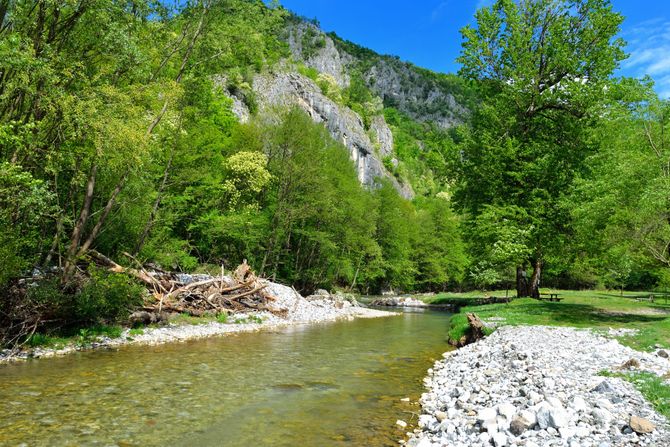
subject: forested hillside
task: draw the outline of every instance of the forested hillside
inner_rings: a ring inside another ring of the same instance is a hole
[[[0,319],[13,323],[33,314],[79,324],[120,318],[143,300],[132,278],[110,273],[94,261],[98,253],[127,266],[143,264],[174,271],[219,271],[247,260],[261,274],[308,292],[320,287],[375,293],[385,290],[435,291],[516,283],[519,295],[537,295],[539,285],[658,287],[670,282],[669,150],[664,139],[669,117],[667,104],[655,95],[651,80],[615,79],[613,73],[625,56],[617,33],[622,19],[606,1],[582,0],[572,3],[550,0],[523,3],[501,0],[477,13],[475,26],[465,29],[460,75],[437,74],[354,45],[275,5],[253,0],[192,0],[177,8],[151,1],[81,0],[0,0],[0,285],[4,297]]]

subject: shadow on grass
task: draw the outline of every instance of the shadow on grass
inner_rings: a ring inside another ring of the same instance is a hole
[[[494,304],[506,300],[513,300],[515,297],[493,296],[485,296],[480,296],[449,297],[437,297],[430,301],[430,305],[454,305],[459,306],[482,305]]]
[[[550,313],[552,318],[558,321],[576,324],[584,323],[591,323],[595,322],[605,324],[614,322],[623,324],[628,323],[650,323],[664,320],[666,316],[644,315],[621,312],[608,312],[594,306],[582,304],[554,303],[539,303],[541,308],[540,312]]]
[[[504,317],[509,315],[508,321],[513,320],[515,316],[520,317],[518,323],[540,324],[545,323],[550,323],[580,326],[616,324],[645,323],[652,323],[664,321],[667,317],[662,315],[644,315],[614,311],[610,312],[587,304],[553,303],[547,302],[532,302],[513,305],[497,305],[487,306],[486,313],[499,314]],[[477,307],[470,307],[469,311],[477,312]]]
[[[633,299],[637,299],[647,301],[649,297],[653,295],[655,300],[670,300],[670,294],[647,292],[641,292],[637,294],[633,294],[627,293],[622,296],[621,294],[612,292],[611,293],[603,292],[598,292],[594,294],[594,297],[601,298],[614,298]]]

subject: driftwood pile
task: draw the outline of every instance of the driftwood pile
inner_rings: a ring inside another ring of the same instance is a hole
[[[93,251],[90,256],[99,264],[103,265],[113,272],[130,274],[147,285],[150,294],[142,310],[159,316],[165,313],[183,313],[198,317],[210,313],[216,314],[225,313],[232,313],[251,310],[264,310],[278,314],[283,313],[275,310],[271,304],[276,298],[266,291],[267,284],[263,284],[251,269],[245,260],[233,273],[230,277],[224,275],[213,277],[199,281],[187,283],[182,281],[184,276],[154,268],[149,272],[142,265],[135,268],[123,267],[101,254]]]

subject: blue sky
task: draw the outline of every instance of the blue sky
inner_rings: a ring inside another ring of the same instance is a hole
[[[335,31],[338,35],[381,53],[397,55],[420,66],[443,72],[454,72],[459,69],[454,59],[459,55],[461,39],[459,29],[472,21],[476,8],[492,3],[492,0],[416,0],[412,2],[397,0],[281,0],[282,5],[298,14],[311,18],[317,18],[326,31]],[[629,59],[622,64],[621,75],[640,77],[647,73],[654,78],[658,92],[665,97],[670,97],[670,0],[613,0],[614,9],[626,16],[621,35],[628,43]]]

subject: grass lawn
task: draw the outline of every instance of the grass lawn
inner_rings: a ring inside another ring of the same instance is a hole
[[[670,299],[656,295],[655,302],[636,300],[640,298],[648,298],[650,294],[641,292],[624,292],[623,297],[619,292],[605,291],[557,291],[564,300],[560,302],[551,302],[528,299],[516,299],[508,304],[496,304],[481,306],[468,306],[461,308],[461,313],[453,316],[450,337],[456,339],[462,336],[467,326],[465,313],[474,312],[483,319],[499,318],[504,319],[503,325],[531,325],[568,326],[584,328],[628,328],[640,331],[635,335],[621,338],[622,343],[640,350],[652,350],[656,344],[670,348]],[[466,294],[442,294],[431,297],[424,297],[425,302],[438,303],[456,299],[471,300],[484,294],[474,292]],[[490,296],[504,296],[504,291],[491,292]]]

